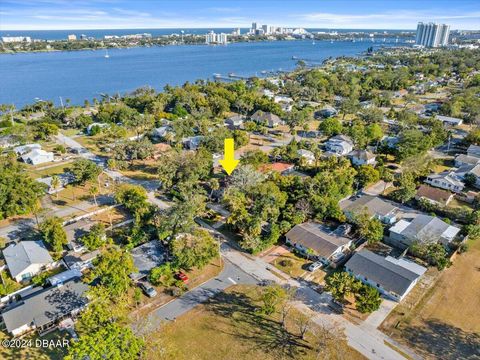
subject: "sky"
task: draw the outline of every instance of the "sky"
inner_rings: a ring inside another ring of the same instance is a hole
[[[353,0],[349,1],[323,0],[222,0],[169,0],[0,0],[0,30],[36,30],[158,28],[193,28],[250,27],[252,21],[262,24],[290,27],[341,29],[415,29],[418,21],[448,23],[452,29],[480,30],[480,1],[445,0],[387,0],[369,1]]]

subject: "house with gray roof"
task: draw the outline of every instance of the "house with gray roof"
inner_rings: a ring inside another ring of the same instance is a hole
[[[468,155],[466,154],[460,154],[455,157],[455,167],[459,168],[463,166],[470,165],[477,165],[480,161],[480,157]]]
[[[366,165],[375,165],[376,163],[376,155],[366,150],[354,150],[348,154],[348,158],[351,160],[352,164],[357,166]]]
[[[460,233],[460,228],[446,223],[437,217],[422,214],[418,214],[412,221],[409,221],[402,219],[389,229],[389,235],[386,241],[399,248],[406,248],[410,246],[414,243],[428,244],[429,243],[440,243],[447,247]]]
[[[42,241],[22,241],[10,245],[3,250],[3,255],[11,276],[18,282],[29,279],[35,275],[54,266],[54,262],[47,249]]]
[[[41,149],[41,145],[39,144],[33,143],[35,144],[28,144],[16,147],[13,149],[16,154],[20,156],[30,152],[36,149]]]
[[[252,120],[256,122],[267,126],[271,128],[275,127],[283,123],[279,116],[269,112],[265,112],[261,110],[257,110],[251,117]]]
[[[344,135],[337,135],[332,137],[325,143],[325,147],[328,153],[329,153],[341,156],[346,155],[353,150],[353,141],[348,136]]]
[[[134,264],[138,271],[134,273],[130,274],[130,278],[135,281],[138,281],[148,276],[151,270],[156,267],[162,264],[165,260],[165,250],[158,240],[153,240],[132,249],[130,252],[133,258]]]
[[[480,157],[480,146],[476,145],[470,145],[467,150],[467,155],[476,157]]]
[[[300,252],[306,255],[317,259],[328,266],[336,267],[339,262],[344,259],[353,244],[352,240],[346,237],[339,231],[333,231],[320,224],[312,222],[297,225],[290,230],[286,235],[286,243],[292,246]]]
[[[34,165],[43,164],[41,163],[51,162],[54,160],[54,156],[53,152],[48,152],[44,150],[40,149],[35,149],[31,151],[22,155],[21,156],[22,161],[28,164]]]
[[[240,128],[243,124],[245,120],[245,116],[238,114],[234,114],[226,119],[224,124],[232,129],[235,129]]]
[[[440,173],[428,175],[424,182],[432,186],[437,187],[457,193],[461,192],[465,186],[465,185],[458,174],[452,171],[445,171]]]
[[[394,258],[390,256],[384,257],[376,254],[366,249],[362,249],[351,257],[345,265],[345,270],[350,274],[363,283],[371,286],[375,288],[386,297],[396,301],[401,301],[412,289],[427,269],[426,268],[404,258]]]
[[[361,196],[345,200],[340,203],[341,208],[347,217],[352,220],[354,217],[359,215],[363,212],[365,212],[371,216],[371,218],[376,218],[386,224],[394,224],[397,220],[397,212],[398,208],[390,203],[376,196],[368,195],[363,195]]]
[[[43,288],[39,290],[21,298],[21,300],[13,304],[2,311],[1,315],[7,331],[14,336],[18,336],[25,333],[33,330],[37,330],[41,333],[51,329],[55,328],[59,321],[69,317],[75,317],[88,303],[85,293],[88,289],[88,285],[83,283],[79,278],[74,278],[60,285]]]

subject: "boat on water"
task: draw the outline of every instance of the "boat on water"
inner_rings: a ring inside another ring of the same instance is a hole
[[[315,41],[312,41],[312,45],[315,45]]]
[[[104,56],[105,58],[109,58],[110,57],[108,53],[108,49],[106,49],[106,54]]]
[[[292,56],[292,60],[298,60],[298,57],[296,56]]]

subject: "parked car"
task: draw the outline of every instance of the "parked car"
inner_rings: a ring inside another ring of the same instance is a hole
[[[318,269],[322,268],[323,265],[324,264],[319,261],[315,262],[309,265],[308,270],[308,271],[313,272]]]
[[[155,297],[157,294],[156,290],[150,285],[147,283],[141,282],[140,281],[139,286],[148,297]]]
[[[187,283],[189,280],[188,276],[184,273],[180,271],[176,275],[176,277],[184,283]]]

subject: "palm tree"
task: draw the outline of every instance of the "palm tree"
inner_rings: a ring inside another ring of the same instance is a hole
[[[98,208],[98,205],[96,197],[99,193],[99,189],[98,186],[94,185],[92,185],[89,190],[90,195],[92,195],[94,199],[95,204]]]
[[[57,190],[60,186],[61,185],[60,180],[58,176],[54,175],[52,178],[51,183],[51,187],[54,189],[52,190]],[[56,198],[58,201],[58,191],[56,191]]]

